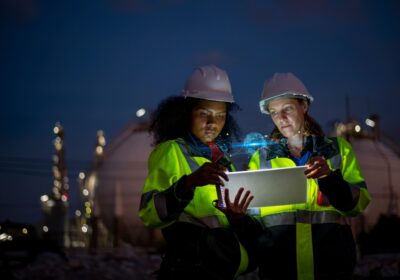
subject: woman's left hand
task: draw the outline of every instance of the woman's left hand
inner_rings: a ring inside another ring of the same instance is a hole
[[[246,212],[249,205],[253,198],[253,197],[254,196],[250,195],[250,191],[246,191],[243,197],[242,198],[242,194],[244,190],[244,188],[239,188],[239,189],[232,204],[230,200],[229,193],[229,189],[225,187],[224,192],[225,207],[217,206],[216,207],[223,212],[224,212],[227,217],[231,219],[238,219],[246,215]]]
[[[331,172],[326,160],[323,157],[319,156],[314,156],[316,157],[312,157],[306,165],[307,167],[305,174],[307,178],[312,178],[314,179],[323,178],[329,175]]]

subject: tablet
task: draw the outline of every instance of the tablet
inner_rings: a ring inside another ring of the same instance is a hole
[[[222,193],[224,188],[228,188],[229,190],[231,202],[233,201],[239,188],[243,187],[244,191],[249,190],[254,197],[249,207],[258,207],[306,203],[307,199],[307,180],[304,172],[306,168],[305,166],[298,166],[294,167],[257,170],[232,172],[227,173],[229,181],[225,182],[225,186],[217,188],[217,191],[220,204],[224,205]]]

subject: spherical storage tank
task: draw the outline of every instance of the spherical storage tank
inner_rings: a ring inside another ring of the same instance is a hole
[[[381,215],[395,215],[400,217],[400,157],[396,152],[396,147],[392,147],[377,139],[365,137],[359,138],[351,138],[351,142],[366,182],[367,186],[372,198],[371,202],[364,212],[362,223],[362,230],[367,232],[371,230],[377,222]]]
[[[93,170],[89,178],[89,183],[94,185],[94,197],[93,201],[95,214],[107,228],[111,233],[116,234],[117,229],[118,238],[133,245],[142,246],[153,246],[158,244],[162,239],[160,232],[157,230],[145,228],[138,216],[138,212],[140,203],[141,192],[147,173],[147,160],[152,148],[153,139],[147,131],[145,124],[136,124],[132,123],[127,126],[118,136],[105,146],[103,158],[101,160]],[[93,181],[90,183],[90,177]]]

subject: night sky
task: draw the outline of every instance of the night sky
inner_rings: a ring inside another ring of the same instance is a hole
[[[379,114],[384,132],[400,144],[399,110],[400,102],[399,82],[400,68],[400,1],[322,1],[318,0],[274,1],[204,1],[72,0],[66,1],[0,0],[0,222],[7,218],[20,222],[36,222],[40,220],[39,197],[52,189],[51,158],[54,152],[52,127],[59,120],[65,128],[66,157],[72,189],[76,189],[76,177],[79,171],[87,169],[93,157],[97,129],[104,129],[108,141],[117,135],[127,123],[138,120],[134,113],[142,106],[151,112],[164,97],[179,94],[194,66],[213,63],[227,71],[231,80],[234,97],[243,110],[235,115],[244,133],[255,131],[266,133],[272,129],[271,121],[259,112],[258,103],[264,80],[277,72],[292,72],[303,81],[315,99],[310,111],[328,133],[334,121],[346,119],[346,95],[350,105],[350,115],[364,125],[364,119],[371,114]],[[77,203],[71,196],[71,204]]]

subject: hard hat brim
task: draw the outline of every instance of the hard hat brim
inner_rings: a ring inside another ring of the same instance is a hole
[[[268,114],[269,116],[268,106],[271,101],[279,99],[286,98],[298,99],[307,100],[309,104],[313,102],[313,98],[311,95],[307,95],[299,93],[293,92],[286,92],[281,94],[265,99],[261,100],[259,103],[261,113]]]
[[[191,91],[190,94],[187,92],[183,91],[182,94],[185,98],[188,97],[194,98],[207,100],[214,101],[222,102],[233,103],[235,102],[233,96],[231,95],[227,95],[226,93],[222,92],[206,92],[196,91],[198,92]]]

